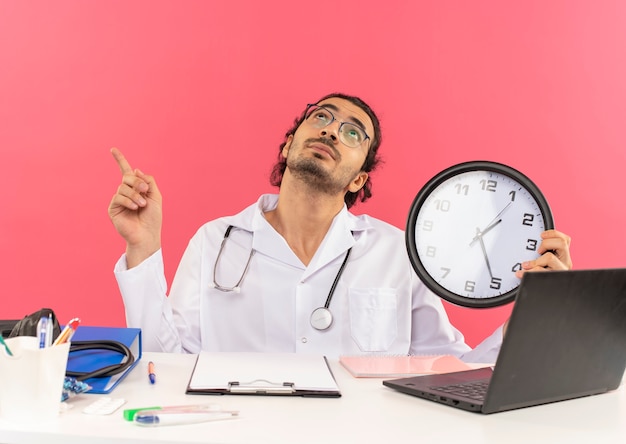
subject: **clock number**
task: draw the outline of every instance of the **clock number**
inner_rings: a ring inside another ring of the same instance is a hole
[[[520,271],[522,268],[522,267],[521,263],[516,263],[512,268],[512,272]]]
[[[433,222],[430,220],[425,220],[422,227],[423,231],[432,231],[433,227]]]
[[[450,273],[451,269],[443,267],[441,267],[441,269],[443,272],[442,279],[446,277]]]
[[[533,214],[525,213],[524,215],[522,224],[528,226],[533,226],[534,216]]]
[[[509,194],[511,196],[511,200],[512,202],[515,201],[516,192],[514,191],[510,191]]]
[[[491,281],[490,288],[495,289],[497,290],[501,288],[501,284],[502,280],[501,278],[492,278]]]
[[[465,287],[465,291],[470,292],[474,292],[476,283],[472,281],[466,281]]]
[[[435,205],[436,209],[441,211],[444,212],[448,212],[450,209],[450,201],[446,200],[439,200],[439,199],[435,201]]]
[[[426,250],[426,255],[430,257],[435,257],[436,249],[435,247],[429,246]]]
[[[537,247],[538,241],[534,239],[527,239],[527,242],[526,249],[532,251],[536,251]]]
[[[455,186],[457,194],[461,194],[468,195],[469,186],[467,185],[456,184]]]
[[[495,192],[496,192],[497,182],[493,180],[484,180],[484,179],[480,181],[481,186],[484,191]]]

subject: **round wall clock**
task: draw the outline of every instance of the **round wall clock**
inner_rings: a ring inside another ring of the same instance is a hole
[[[406,245],[412,266],[425,285],[440,297],[452,303],[467,307],[484,308],[502,305],[514,300],[520,281],[515,275],[522,262],[539,257],[540,234],[545,230],[554,228],[553,218],[547,201],[537,186],[521,172],[503,164],[487,161],[472,161],[455,165],[437,174],[419,191],[410,208],[406,231]]]

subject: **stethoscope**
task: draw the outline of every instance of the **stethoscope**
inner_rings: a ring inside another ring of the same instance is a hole
[[[310,319],[311,326],[316,329],[322,331],[327,329],[333,324],[333,316],[329,308],[334,293],[339,280],[344,270],[352,249],[350,247],[347,251],[343,261],[331,287],[324,306],[316,308],[312,313]],[[213,273],[213,283],[212,287],[220,291],[227,292],[232,292],[239,293],[241,285],[248,271],[251,260],[255,253],[255,249],[251,249],[251,251],[241,276],[235,286],[229,287],[220,285],[216,280],[216,274],[218,265],[226,242],[233,227],[231,224],[227,229],[222,240],[214,266]]]
[[[223,286],[217,283],[216,278],[217,269],[219,261],[221,257],[225,244],[228,238],[233,227],[232,225],[229,225],[225,233],[222,241],[220,247],[214,266],[213,275],[213,287],[218,290],[225,292],[229,292],[240,293],[240,287],[242,282],[244,278],[247,273],[251,260],[255,253],[255,249],[251,249],[251,251],[247,261],[243,272],[240,278],[237,283],[233,287],[229,287]]]

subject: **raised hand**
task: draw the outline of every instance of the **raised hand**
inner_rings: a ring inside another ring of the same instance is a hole
[[[127,264],[129,268],[137,265],[159,249],[161,245],[162,207],[162,197],[153,177],[145,174],[139,170],[131,168],[130,164],[118,149],[112,147],[111,152],[117,163],[122,173],[122,182],[113,197],[109,205],[108,212],[110,218],[116,229],[125,240],[127,244],[126,254]]]

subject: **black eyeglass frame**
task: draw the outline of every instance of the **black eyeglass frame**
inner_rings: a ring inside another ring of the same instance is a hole
[[[309,112],[313,106],[316,109],[320,108],[329,113],[332,118],[332,120],[325,125],[318,128],[324,128],[336,121],[339,123],[338,131],[340,135],[343,134],[341,130],[344,125],[351,125],[357,128],[362,131],[365,137],[358,145],[352,146],[347,144],[340,138],[341,142],[345,145],[351,148],[355,148],[362,145],[366,141],[371,139],[367,133],[365,129],[355,123],[351,122],[339,121],[331,110],[327,108],[323,105],[313,104],[308,104],[305,110],[303,122],[307,122],[312,113]]]

